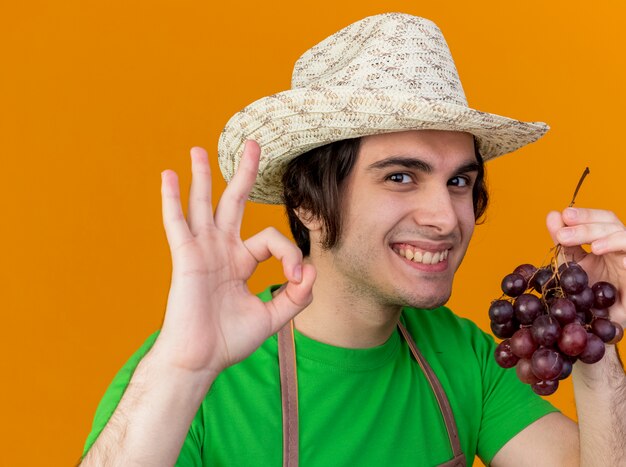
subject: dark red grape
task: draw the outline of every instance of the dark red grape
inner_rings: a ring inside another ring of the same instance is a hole
[[[499,324],[504,324],[512,319],[514,314],[514,310],[513,306],[509,301],[503,300],[494,300],[489,309],[489,316],[492,322]]]
[[[490,323],[490,327],[494,335],[499,338],[503,339],[511,337],[520,326],[513,320],[506,323],[499,324],[492,322]]]
[[[531,387],[534,392],[539,395],[544,396],[550,395],[554,393],[558,388],[558,384],[559,386],[558,380],[549,380],[547,381],[541,381],[532,385]]]
[[[581,266],[577,263],[573,261],[571,261],[569,262],[563,263],[559,265],[558,270],[559,274],[563,273],[565,269],[574,267],[577,268],[581,268]]]
[[[552,303],[550,307],[550,314],[562,325],[570,323],[576,320],[576,308],[573,302],[566,298],[556,298]]]
[[[559,338],[561,331],[561,327],[556,319],[549,315],[539,315],[533,322],[531,330],[535,342],[542,346],[552,346]]]
[[[568,294],[567,298],[575,304],[577,311],[582,311],[590,309],[593,305],[595,299],[595,295],[590,287],[585,287],[582,291],[576,294]]]
[[[611,323],[613,324],[616,330],[616,334],[615,337],[607,344],[615,344],[619,342],[620,342],[624,335],[624,331],[622,326],[618,323],[612,321]]]
[[[515,301],[514,306],[515,316],[521,324],[531,324],[544,310],[544,306],[541,301],[537,296],[530,294],[521,294]]]
[[[587,332],[582,325],[577,322],[570,323],[563,327],[558,343],[559,349],[565,354],[569,356],[574,356],[578,355],[586,348],[587,342]]]
[[[513,273],[504,277],[501,284],[501,288],[503,292],[507,295],[511,297],[517,297],[525,291],[527,287],[527,282],[521,274]]]
[[[503,341],[496,347],[495,352],[495,358],[497,363],[503,368],[510,368],[516,365],[519,359],[511,350],[509,339]]]
[[[546,306],[546,310],[550,310],[551,307],[555,302],[558,298],[562,298],[563,297],[555,296],[552,294],[550,294],[550,296],[543,295],[542,298]]]
[[[561,373],[557,379],[557,380],[561,380],[565,379],[570,376],[571,373],[573,369],[573,362],[568,358],[564,358],[563,361],[563,368]]]
[[[523,276],[527,283],[530,283],[531,279],[535,273],[536,273],[537,269],[536,267],[530,264],[521,264],[512,272],[519,274]]]
[[[594,318],[601,318],[608,319],[610,314],[608,308],[603,308],[605,309],[591,309],[591,312]]]
[[[542,293],[546,290],[553,288],[555,285],[554,274],[550,267],[546,267],[538,270],[533,277],[530,284],[537,292]]]
[[[534,384],[539,382],[539,378],[536,377],[532,371],[532,364],[530,359],[520,359],[516,366],[516,373],[519,380],[527,384]]]
[[[510,339],[510,348],[513,353],[520,358],[530,359],[534,352],[539,347],[533,338],[531,330],[528,328],[522,328],[517,330]]]
[[[558,352],[548,348],[540,348],[535,351],[531,359],[533,372],[540,380],[544,381],[556,379],[561,373],[563,366],[563,356]]]
[[[593,308],[600,309],[607,308],[611,306],[615,303],[617,295],[617,289],[611,284],[607,282],[601,281],[596,283],[592,286],[592,290],[594,293],[595,298]]]
[[[584,350],[578,356],[579,360],[585,363],[590,364],[595,363],[600,360],[604,356],[605,350],[605,345],[599,337],[592,333],[587,332],[587,344]]]
[[[581,292],[588,284],[588,276],[582,268],[578,267],[568,267],[560,275],[560,285],[564,292],[568,294],[576,294]]]
[[[601,318],[597,318],[592,321],[591,326],[591,331],[597,336],[604,342],[606,343],[610,341],[614,338],[616,333],[616,329],[612,322],[607,319]]]
[[[547,289],[542,295],[543,299],[549,304],[557,298],[561,297],[562,295],[561,291],[556,288],[551,288],[553,289]]]
[[[577,311],[577,320],[580,324],[584,325],[586,324],[590,324],[593,318],[593,314],[591,310],[588,310],[584,311]]]

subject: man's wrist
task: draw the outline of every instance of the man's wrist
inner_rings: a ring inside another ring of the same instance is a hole
[[[189,388],[194,395],[203,397],[206,393],[219,373],[219,371],[208,368],[193,368],[187,365],[181,364],[166,348],[159,345],[158,339],[154,346],[145,356],[140,364],[144,372],[144,376],[150,380],[167,380],[166,384],[172,384],[181,388]]]
[[[613,385],[622,385],[626,384],[626,378],[621,360],[616,345],[605,345],[605,354],[601,360],[593,364],[586,364],[578,360],[574,365],[573,374],[574,378],[579,380],[583,383],[590,389],[597,390],[606,388],[607,382]]]

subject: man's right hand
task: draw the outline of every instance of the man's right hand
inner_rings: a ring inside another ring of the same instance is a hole
[[[256,143],[248,141],[239,168],[225,191],[213,216],[211,201],[211,177],[206,152],[198,147],[191,150],[193,179],[187,219],[183,216],[176,173],[164,171],[162,181],[163,219],[173,262],[173,272],[166,313],[161,332],[153,347],[139,364],[115,411],[81,463],[85,466],[116,465],[135,466],[174,465],[194,417],[215,377],[225,368],[244,358],[310,303],[315,273],[313,266],[303,264],[300,250],[274,229],[267,229],[244,242],[239,236],[245,201],[257,175],[260,149]],[[287,284],[270,302],[264,303],[248,291],[246,284],[258,263],[274,256],[282,261]]]
[[[213,215],[211,201],[211,174],[206,151],[200,148],[192,148],[191,153],[193,179],[190,192],[188,215],[186,220],[182,211],[177,175],[170,170],[162,173],[162,197],[163,219],[173,263],[173,272],[166,313],[161,333],[153,348],[153,356],[176,368],[207,374],[207,381],[211,381],[223,369],[245,358],[311,302],[315,270],[312,265],[303,264],[301,252],[293,243],[273,228],[266,229],[245,241],[239,237],[245,203],[258,171],[260,148],[255,141],[247,141],[238,170],[224,192]],[[282,262],[287,284],[270,302],[264,303],[248,290],[246,283],[258,264],[273,256]]]

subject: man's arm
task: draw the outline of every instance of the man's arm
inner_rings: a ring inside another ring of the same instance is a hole
[[[245,241],[239,237],[244,205],[257,174],[260,149],[255,142],[247,142],[238,171],[226,189],[213,216],[211,201],[211,177],[206,151],[198,149],[192,150],[192,182],[187,220],[183,215],[176,174],[164,171],[162,185],[163,221],[172,257],[172,279],[163,326],[154,346],[139,364],[117,408],[82,462],[82,466],[97,465],[151,466],[173,465],[176,461],[192,420],[213,381],[222,370],[245,358],[311,302],[315,273],[314,266],[303,264],[301,251],[275,229],[267,229]],[[246,282],[258,264],[272,256],[282,261],[287,284],[270,302],[264,303],[247,289]]]
[[[86,455],[81,465],[112,465],[174,465],[177,459],[193,418],[214,379],[214,375],[195,373],[168,365],[153,348],[141,361],[137,367],[120,403],[96,441]]]
[[[626,376],[615,346],[607,346],[605,355],[600,362],[590,365],[579,362],[575,364],[573,372],[575,395],[580,432],[581,458],[580,466],[618,466],[626,464]]]
[[[578,426],[569,418],[559,413],[550,413],[528,426],[504,445],[493,458],[490,465],[494,467],[566,467],[579,465],[579,447]]]
[[[519,466],[591,466],[606,467],[623,465],[626,460],[626,377],[615,346],[607,346],[605,356],[600,362],[590,365],[578,362],[574,365],[573,378],[579,425],[561,414],[555,413],[547,415],[529,426],[506,444],[493,458],[492,465],[496,467]]]
[[[573,377],[580,433],[580,461],[582,466],[601,466],[624,465],[626,455],[623,435],[626,431],[626,377],[615,346],[606,346],[606,353],[602,360],[592,365],[577,362],[574,366]],[[616,302],[609,309],[611,319],[622,326],[626,326],[626,228],[614,213],[609,211],[577,208],[567,208],[562,213],[553,212],[548,215],[547,221],[548,229],[553,239],[564,247],[564,254],[578,262],[588,274],[590,285],[600,281],[608,281],[617,287],[619,292]],[[591,251],[587,252],[580,245],[590,245]]]

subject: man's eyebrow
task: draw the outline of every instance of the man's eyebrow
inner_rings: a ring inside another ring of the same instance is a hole
[[[401,167],[418,170],[426,173],[430,173],[433,171],[433,167],[428,163],[418,158],[401,156],[395,156],[370,164],[367,168],[368,171],[382,170],[391,167]],[[476,160],[465,163],[454,171],[456,173],[478,172],[480,168],[480,164]]]
[[[398,166],[411,169],[415,169],[427,173],[431,173],[433,169],[431,165],[424,161],[413,157],[397,156],[384,159],[371,164],[367,168],[368,171],[380,170],[392,167],[398,167]]]
[[[456,173],[458,173],[479,172],[480,168],[480,164],[476,161],[474,161],[464,164],[456,170]]]

